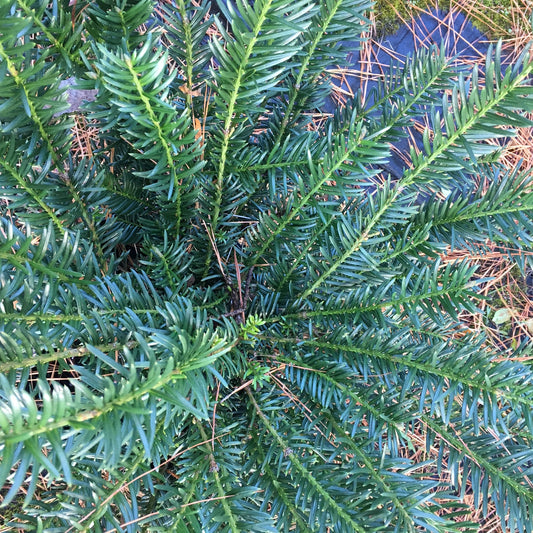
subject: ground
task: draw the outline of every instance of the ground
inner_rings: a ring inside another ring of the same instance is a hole
[[[376,0],[375,11],[376,28],[379,35],[388,34],[397,30],[404,21],[409,20],[412,14],[416,14],[421,11],[433,9],[437,6],[442,10],[458,9],[469,15],[477,28],[486,33],[492,38],[500,38],[507,39],[516,35],[517,25],[522,31],[531,29],[530,17],[533,4],[532,0],[476,0],[472,1],[462,0]]]

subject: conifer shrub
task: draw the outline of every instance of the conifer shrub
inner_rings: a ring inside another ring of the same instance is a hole
[[[10,527],[28,531],[327,532],[479,531],[480,525],[467,520],[465,495],[486,513],[490,504],[510,531],[532,532],[533,384],[526,343],[512,353],[497,353],[460,322],[461,311],[477,312],[480,283],[469,261],[447,261],[448,251],[498,245],[523,269],[532,246],[533,198],[530,170],[505,168],[498,160],[506,139],[532,124],[526,115],[533,110],[530,52],[505,69],[495,46],[481,68],[456,67],[439,47],[423,50],[388,73],[371,96],[358,95],[332,117],[319,114],[331,90],[327,67],[342,62],[363,37],[371,4],[368,0],[258,0],[227,9],[228,26],[210,17],[208,2],[99,0],[88,2],[6,0],[0,4],[0,430],[2,506],[12,514]],[[392,143],[409,135],[414,118],[426,115],[428,126],[399,179],[386,174]],[[74,77],[96,96],[82,111],[69,110],[60,81]],[[83,119],[94,131],[82,151],[72,127]]]

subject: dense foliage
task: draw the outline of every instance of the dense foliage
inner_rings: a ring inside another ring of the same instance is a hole
[[[466,521],[463,497],[471,493],[475,507],[494,506],[509,531],[532,532],[533,380],[521,346],[511,358],[495,353],[457,318],[461,311],[477,312],[477,287],[470,263],[446,260],[449,249],[482,250],[491,240],[524,266],[533,236],[533,197],[530,171],[504,169],[498,162],[499,146],[519,128],[532,126],[525,113],[533,110],[532,66],[528,51],[510,68],[502,68],[497,47],[480,70],[455,67],[438,47],[421,52],[390,72],[372,95],[358,96],[333,117],[318,112],[332,89],[327,67],[342,62],[364,32],[371,3],[366,0],[256,0],[225,12],[232,25],[209,17],[209,3],[100,0],[89,2],[6,0],[0,3],[0,439],[3,506],[12,508],[12,526],[34,531],[171,531],[186,532],[333,531],[337,532],[478,531],[479,525]],[[428,116],[422,150],[414,146],[402,177],[394,180],[385,171],[394,141],[407,136],[414,117]],[[60,81],[73,76],[98,96],[83,110],[70,113]],[[92,131],[80,149],[80,123]]]

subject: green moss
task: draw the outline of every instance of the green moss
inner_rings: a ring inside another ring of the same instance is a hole
[[[417,13],[418,9],[414,8],[429,9],[435,5],[435,3],[427,0],[377,0],[375,6],[376,29],[378,36],[387,35],[396,32],[402,24],[402,19],[409,19],[412,15]]]
[[[478,19],[471,20],[475,26],[492,38],[496,39],[509,37],[512,32],[512,0],[480,0],[479,2],[482,7],[481,12]]]
[[[402,24],[402,19],[410,19],[412,15],[416,15],[422,10],[432,10],[435,6],[435,2],[430,0],[377,0],[375,6],[376,28],[378,36],[388,35],[397,31]],[[512,7],[513,0],[479,0],[481,15],[476,19],[472,19],[473,25],[493,39],[508,37],[512,32]],[[438,3],[439,9],[445,11],[450,9],[450,0],[440,0]]]
[[[17,518],[17,514],[21,513],[24,500],[24,495],[19,495],[6,507],[1,510],[0,517],[0,527],[2,531],[7,531],[10,529],[3,529],[6,528],[10,528],[9,522]]]

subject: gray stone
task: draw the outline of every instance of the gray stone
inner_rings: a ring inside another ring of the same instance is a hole
[[[67,101],[69,105],[69,108],[61,113],[70,113],[79,111],[83,102],[90,102],[95,100],[97,92],[96,90],[80,90],[75,88],[77,83],[76,77],[72,77],[60,82],[59,87],[66,89],[67,97]]]

